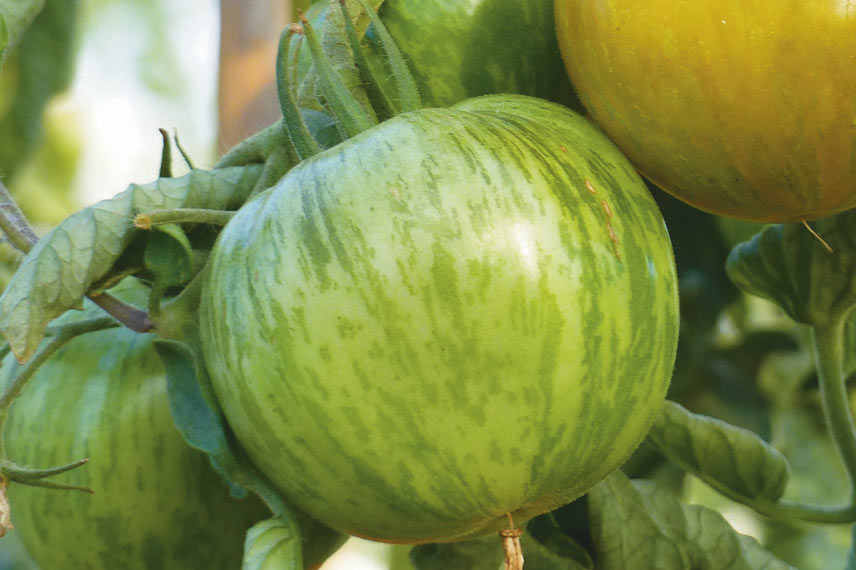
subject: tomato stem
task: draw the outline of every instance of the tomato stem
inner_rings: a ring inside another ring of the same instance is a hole
[[[503,542],[503,548],[505,555],[505,570],[523,570],[524,564],[524,559],[520,540],[523,530],[519,528],[515,528],[511,513],[507,513],[509,523],[509,527],[499,532]]]
[[[196,320],[203,282],[203,275],[200,271],[184,288],[178,295],[170,299],[159,307],[158,311],[151,314],[158,337],[176,340],[180,340],[196,344],[200,342],[198,336],[198,324]]]
[[[223,226],[233,217],[235,211],[207,209],[184,208],[157,210],[140,214],[135,217],[134,224],[138,229],[149,230],[159,225],[178,223],[199,223]]]
[[[122,324],[131,330],[142,333],[152,330],[153,325],[147,313],[134,307],[107,293],[102,292],[97,294],[88,294],[87,297]]]

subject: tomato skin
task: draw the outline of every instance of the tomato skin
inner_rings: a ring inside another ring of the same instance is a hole
[[[556,0],[557,30],[566,68],[582,101],[595,120],[646,177],[679,198],[705,211],[756,221],[791,221],[824,216],[856,207],[856,6],[837,0],[785,0],[775,3],[759,0],[655,0],[642,3],[625,0]]]
[[[560,103],[579,112],[582,108],[563,70],[561,55],[557,46],[552,0],[531,0],[522,3],[516,0],[385,0],[378,10],[378,14],[407,61],[416,81],[424,105],[430,107],[445,107],[469,98],[487,94],[511,93],[535,96]],[[377,70],[378,80],[392,93],[396,92],[394,83],[384,62],[385,58],[377,36],[371,27],[367,30],[365,46],[371,66]],[[322,28],[330,3],[326,0],[313,3],[306,15],[317,28]],[[305,77],[311,66],[310,50],[301,48],[299,77]],[[301,103],[312,105],[305,98]]]
[[[640,178],[616,147],[584,118],[558,105],[526,96],[497,95],[471,99],[448,109],[423,109],[399,115],[299,164],[270,189],[246,204],[222,231],[209,259],[200,312],[201,339],[215,392],[234,433],[253,461],[296,507],[330,527],[375,540],[416,543],[460,540],[506,528],[510,512],[517,525],[576,498],[625,461],[644,435],[666,392],[675,355],[678,314],[674,261],[662,216]]]
[[[562,72],[561,56],[556,45],[552,0],[467,0],[386,0],[379,10],[379,15],[410,63],[425,102],[430,105],[444,107],[474,96],[496,93],[515,93],[540,97],[576,108],[578,104]]]
[[[95,494],[45,489],[13,484],[8,489],[13,525],[34,560],[44,569],[194,570],[198,568],[237,568],[241,563],[245,530],[271,514],[257,498],[234,499],[203,453],[189,447],[173,424],[166,393],[165,369],[153,346],[151,334],[140,335],[122,327],[85,334],[70,341],[42,365],[13,404],[4,427],[5,452],[12,461],[36,468],[50,467],[89,457],[89,464],[55,478],[60,482],[91,488]],[[58,319],[62,322],[102,316],[101,310],[91,306],[83,315],[71,312]],[[146,300],[139,286],[129,296],[138,302]],[[8,383],[11,357],[4,364],[2,380]],[[129,298],[123,282],[122,298]]]

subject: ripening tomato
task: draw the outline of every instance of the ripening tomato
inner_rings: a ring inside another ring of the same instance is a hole
[[[825,216],[856,206],[856,3],[844,0],[655,0],[556,0],[556,21],[561,50],[571,79],[588,111],[642,173],[669,192],[702,210],[757,221],[790,221]]]

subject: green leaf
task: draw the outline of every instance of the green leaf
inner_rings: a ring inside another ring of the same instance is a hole
[[[175,424],[189,445],[207,454],[215,470],[222,475],[231,487],[233,496],[240,498],[246,496],[246,491],[243,487],[231,480],[224,466],[233,461],[233,452],[227,438],[225,421],[212,394],[206,393],[205,386],[199,380],[204,371],[200,364],[200,358],[192,347],[181,341],[158,339],[153,342],[165,365],[170,410]]]
[[[246,199],[261,171],[261,166],[253,165],[212,171],[194,170],[179,178],[159,179],[147,185],[133,184],[124,192],[71,215],[37,242],[24,259],[0,298],[0,330],[9,342],[15,355],[22,361],[29,358],[43,337],[46,324],[67,310],[78,306],[91,286],[105,276],[139,232],[133,225],[134,216],[143,212],[173,208],[237,209]]]
[[[852,277],[856,271],[856,209],[841,214],[812,222],[813,230],[831,247],[832,252],[805,227],[799,224],[779,224],[767,226],[751,240],[735,247],[729,255],[726,266],[729,277],[743,290],[775,302],[796,321],[819,327],[835,316],[844,314],[856,304],[856,281]]]
[[[74,46],[78,8],[78,0],[49,0],[22,37],[15,50],[15,88],[13,98],[6,113],[0,119],[0,170],[7,185],[11,186],[10,182],[42,139],[44,109],[51,98],[68,87],[71,80],[75,53]]]
[[[36,16],[42,9],[44,5],[44,0],[0,0],[0,65],[1,67],[8,49],[16,44]]]
[[[500,570],[504,563],[504,554],[501,540],[498,534],[480,539],[450,543],[417,545],[411,551],[410,555],[412,564],[416,570]]]
[[[242,570],[303,570],[303,565],[301,546],[301,534],[295,520],[284,520],[278,517],[260,522],[249,529],[246,537]]]
[[[589,492],[590,516],[593,540],[597,551],[598,570],[687,570],[784,570],[793,568],[774,557],[754,539],[737,533],[720,514],[713,510],[699,505],[684,505],[668,490],[644,481],[632,481],[618,470]]]
[[[145,248],[144,258],[146,267],[153,273],[159,285],[163,287],[177,286],[185,283],[193,276],[195,268],[193,248],[187,236],[178,224],[162,224],[154,227],[151,237]]]
[[[689,412],[680,405],[667,400],[658,413],[646,440],[667,457],[727,496],[738,499],[743,498],[775,501],[782,496],[789,476],[789,464],[782,454],[751,431],[736,427],[717,419]]]
[[[174,422],[190,445],[210,455],[216,455],[220,449],[226,446],[224,423],[220,414],[204,395],[197,378],[199,372],[197,358],[192,348],[180,341],[160,339],[153,341],[159,354],[165,363],[170,407]]]

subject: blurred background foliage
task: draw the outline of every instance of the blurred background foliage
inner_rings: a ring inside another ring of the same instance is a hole
[[[279,3],[271,13],[271,0],[244,2],[197,0],[175,3],[164,0],[46,0],[45,8],[5,63],[0,79],[0,176],[38,228],[49,228],[75,209],[123,190],[129,182],[146,182],[156,177],[160,156],[159,126],[176,131],[199,166],[210,165],[229,145],[270,122],[273,79],[272,50],[284,21],[268,21],[270,28],[219,43],[218,16],[224,29],[266,20],[265,13],[293,19],[295,8],[307,9],[309,0]],[[791,461],[792,473],[785,497],[832,505],[847,499],[847,478],[824,426],[806,328],[793,323],[774,304],[740,293],[725,275],[724,261],[731,248],[760,230],[760,225],[716,217],[690,208],[652,187],[672,235],[679,274],[682,318],[679,353],[669,397],[698,413],[708,414],[752,430],[774,444]],[[631,477],[656,479],[690,501],[717,508],[739,531],[754,535],[781,559],[802,570],[844,568],[851,541],[850,527],[771,522],[725,499],[671,465],[644,444],[624,468]],[[411,570],[409,548],[354,541],[323,568]],[[565,533],[583,547],[588,543],[584,499],[553,514]],[[13,532],[0,540],[0,570],[32,570]],[[0,245],[0,286],[14,268],[16,256],[6,245]],[[252,85],[253,93],[225,94],[224,85]]]

